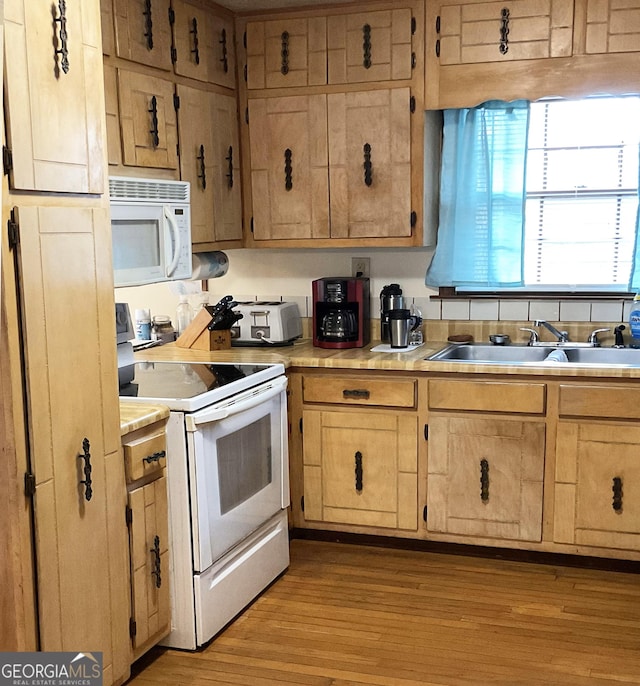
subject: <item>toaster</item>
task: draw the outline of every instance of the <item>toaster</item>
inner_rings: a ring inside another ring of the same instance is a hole
[[[302,335],[302,324],[297,304],[277,301],[251,301],[247,302],[239,302],[233,309],[243,315],[231,329],[232,345],[281,345],[291,342]]]

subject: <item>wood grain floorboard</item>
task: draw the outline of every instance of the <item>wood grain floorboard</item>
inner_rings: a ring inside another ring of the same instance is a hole
[[[290,569],[208,645],[195,653],[156,648],[136,665],[129,686],[297,686],[617,686],[640,683],[640,576],[628,573],[311,541],[292,540]]]

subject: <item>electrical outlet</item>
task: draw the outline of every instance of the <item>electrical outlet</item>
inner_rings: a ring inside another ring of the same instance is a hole
[[[351,257],[352,271],[352,276],[370,277],[370,258],[360,257]]]

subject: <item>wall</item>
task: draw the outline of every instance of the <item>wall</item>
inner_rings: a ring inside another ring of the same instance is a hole
[[[544,319],[549,321],[600,322],[620,323],[628,320],[631,303],[614,298],[608,301],[491,300],[459,300],[451,301],[429,300],[434,291],[424,285],[424,276],[433,251],[425,248],[401,249],[380,249],[343,250],[286,250],[254,249],[225,251],[229,258],[229,270],[225,276],[209,281],[209,301],[214,303],[224,295],[231,294],[238,300],[267,299],[280,299],[297,302],[302,316],[310,316],[311,280],[326,276],[342,276],[351,274],[351,257],[369,257],[371,262],[371,311],[373,316],[379,312],[378,297],[383,285],[399,282],[405,295],[414,301],[426,319],[463,320],[526,321]],[[150,286],[116,289],[116,301],[128,302],[133,316],[135,308],[149,307],[153,314],[166,314],[174,318],[178,297],[175,284],[158,284]],[[193,295],[189,299],[195,307],[199,301],[199,296]],[[198,287],[200,282],[192,282],[192,287]]]

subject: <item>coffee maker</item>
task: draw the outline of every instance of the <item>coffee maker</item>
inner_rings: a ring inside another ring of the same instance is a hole
[[[370,314],[369,279],[365,277],[325,277],[312,281],[313,311],[312,315],[313,345],[322,348],[351,348],[362,347],[369,343],[370,336]]]

